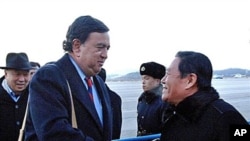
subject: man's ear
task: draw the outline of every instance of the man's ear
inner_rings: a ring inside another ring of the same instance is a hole
[[[186,89],[188,89],[196,85],[197,83],[197,75],[195,73],[191,73],[187,75],[186,78],[187,79],[186,84]]]
[[[79,39],[74,39],[72,42],[72,50],[75,54],[76,53],[80,52],[80,49],[81,43]]]

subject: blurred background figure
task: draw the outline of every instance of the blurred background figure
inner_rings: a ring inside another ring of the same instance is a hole
[[[152,134],[160,133],[161,129],[161,120],[164,109],[167,105],[167,103],[163,102],[161,96],[162,98],[162,90],[163,88],[161,84],[161,78],[165,75],[166,69],[164,66],[158,63],[154,62],[145,62],[147,63],[143,63],[140,67],[140,73],[142,80],[142,85],[143,91],[139,98],[138,97],[137,112],[138,112],[137,119],[137,136],[142,136]]]
[[[40,68],[40,64],[37,62],[30,61],[30,63],[32,67],[31,71],[30,69],[30,74],[31,78],[32,78],[36,71]]]
[[[120,139],[122,123],[122,109],[121,111],[122,105],[122,101],[120,96],[115,92],[109,88],[107,84],[106,85],[107,89],[110,95],[112,108],[113,116],[113,123],[117,123],[115,124],[113,124],[113,132],[112,139]],[[103,67],[100,72],[98,74],[103,80],[105,83],[106,79],[106,71]]]

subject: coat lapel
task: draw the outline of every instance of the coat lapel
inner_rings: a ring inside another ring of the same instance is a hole
[[[67,53],[62,59],[58,61],[58,66],[62,69],[65,74],[66,77],[69,82],[72,93],[73,99],[79,101],[80,104],[87,109],[90,114],[95,120],[96,124],[97,124],[101,131],[103,131],[103,129],[99,118],[94,105],[92,101],[89,98],[88,92],[79,75],[70,75],[73,73],[77,73],[76,69],[70,61],[68,55],[67,57]],[[105,108],[107,107],[102,107]],[[65,67],[66,66],[68,67]]]

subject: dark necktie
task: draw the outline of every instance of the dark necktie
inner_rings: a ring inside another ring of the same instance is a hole
[[[89,96],[91,100],[92,101],[93,101],[93,97],[92,88],[92,84],[93,86],[91,78],[86,77],[85,79],[87,83]]]

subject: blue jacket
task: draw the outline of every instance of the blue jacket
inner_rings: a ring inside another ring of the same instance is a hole
[[[103,128],[93,103],[89,99],[88,92],[76,70],[69,58],[68,54],[65,54],[62,58],[54,63],[57,65],[46,65],[39,69],[33,77],[31,81],[29,91],[30,89],[29,116],[26,125],[25,137],[27,141],[39,140],[40,141],[80,141],[89,140],[108,141],[112,139],[112,112],[110,98],[104,82],[99,76],[94,76],[93,80],[100,98],[103,110]],[[67,79],[70,85],[73,97],[78,127],[77,129],[72,128],[71,121],[71,105],[69,91],[67,86],[66,79]]]
[[[157,87],[149,91],[143,92],[139,98],[138,97],[137,111],[138,115],[137,116],[137,136],[141,136],[146,135],[160,133],[161,129],[161,127],[162,115],[164,110],[168,104],[165,102],[163,102],[161,97],[162,95],[162,89],[163,89],[161,84],[160,83]]]

